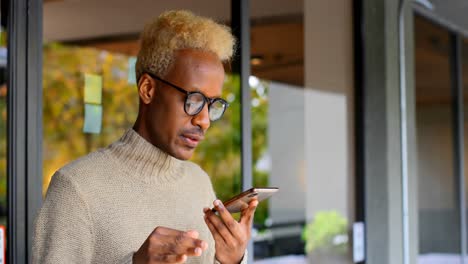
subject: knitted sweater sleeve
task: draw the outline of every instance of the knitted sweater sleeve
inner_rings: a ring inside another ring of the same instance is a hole
[[[44,264],[63,263],[91,263],[94,245],[93,226],[88,206],[86,202],[72,178],[65,174],[58,172],[53,176],[44,203],[35,220],[33,240],[33,250],[32,263]]]

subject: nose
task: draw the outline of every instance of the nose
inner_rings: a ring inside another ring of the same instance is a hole
[[[210,126],[210,122],[208,108],[208,104],[205,104],[205,105],[201,112],[194,116],[193,115],[192,121],[192,125],[197,126],[198,126],[205,132]]]

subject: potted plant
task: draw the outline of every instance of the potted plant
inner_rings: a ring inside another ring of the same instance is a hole
[[[302,234],[302,238],[305,242],[305,251],[310,264],[341,264],[349,262],[347,257],[348,247],[347,220],[336,211],[321,211],[316,214],[313,220],[304,227]]]

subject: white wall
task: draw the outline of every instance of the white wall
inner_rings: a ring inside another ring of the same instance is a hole
[[[304,15],[305,45],[305,77],[306,93],[304,97],[305,111],[305,154],[306,160],[305,175],[308,188],[306,219],[312,219],[317,212],[323,210],[337,210],[343,215],[347,217],[349,222],[354,222],[354,126],[353,95],[354,91],[353,54],[352,1],[332,0],[320,0],[318,1],[305,1]]]
[[[317,212],[327,210],[336,210],[344,216],[348,216],[352,222],[353,216],[348,214],[351,201],[347,200],[354,187],[352,179],[353,172],[351,171],[349,162],[351,158],[349,154],[348,119],[347,99],[345,94],[337,94],[314,90],[306,90],[305,97],[306,104],[305,107],[306,112],[305,127],[306,135],[305,139],[306,177],[307,192],[306,213],[307,219],[311,220]]]
[[[305,219],[305,210],[307,185],[304,176],[304,89],[284,84],[274,82],[270,84],[269,99],[270,104],[268,118],[268,141],[271,158],[271,164],[270,185],[280,187],[280,192],[271,198],[270,207],[270,216],[275,223],[281,222],[302,221]]]
[[[271,199],[270,214],[275,223],[311,219],[316,212],[326,210],[336,210],[344,216],[348,216],[349,206],[352,202],[348,198],[353,188],[349,160],[349,143],[348,130],[349,125],[347,99],[345,95],[314,90],[278,83],[271,83],[269,92],[268,137],[271,164],[270,185],[280,187],[280,192]]]

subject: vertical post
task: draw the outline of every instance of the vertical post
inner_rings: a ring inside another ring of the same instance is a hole
[[[27,40],[27,0],[10,1],[8,17],[8,43],[7,48],[8,52],[7,61],[8,78],[7,109],[7,191],[8,208],[7,231],[7,242],[8,248],[7,263],[26,263],[26,259],[18,256],[25,256],[27,244],[26,225],[25,191],[24,187],[26,184],[26,159],[25,155],[26,145],[26,132],[25,128],[26,120],[26,112],[24,100],[26,96],[26,62],[27,58],[26,54]]]
[[[417,181],[415,125],[415,95],[413,68],[413,46],[412,14],[412,10],[408,4],[399,5],[404,2],[390,0],[362,0],[363,30],[362,57],[363,61],[362,88],[363,120],[364,132],[362,146],[364,153],[362,161],[365,193],[364,197],[366,229],[366,264],[400,263],[415,263],[418,245],[417,232]],[[406,76],[401,75],[400,63],[404,64]],[[399,17],[404,16],[407,23],[401,23]],[[404,82],[402,92],[397,88]]]
[[[362,0],[355,0],[353,3],[353,28],[354,32],[353,36],[354,46],[354,59],[355,101],[354,105],[355,117],[355,133],[356,147],[355,151],[356,159],[355,171],[356,175],[355,184],[355,190],[356,206],[355,217],[357,222],[365,222],[365,180],[364,175],[365,163],[365,153],[364,149],[365,139],[365,120],[364,116],[365,112],[364,105],[364,91],[363,87],[364,83],[364,61],[363,30],[364,18],[362,14],[363,5]]]
[[[366,246],[366,264],[391,264],[390,240],[390,232],[397,228],[390,228],[390,214],[389,205],[391,201],[388,194],[390,177],[388,159],[388,138],[389,130],[387,105],[395,102],[395,98],[389,99],[387,95],[387,87],[383,81],[387,79],[387,60],[384,42],[389,41],[384,34],[387,30],[385,18],[385,1],[363,0],[361,5],[362,25],[357,25],[362,27],[362,84],[361,88],[356,87],[356,92],[360,92],[361,98],[356,93],[356,99],[361,101],[362,106],[362,131],[367,132],[362,135],[362,142],[356,141],[357,149],[362,148],[361,164],[364,181],[364,207]],[[398,144],[395,140],[391,144]],[[357,108],[359,102],[355,102]]]
[[[363,0],[353,0],[353,32],[354,60],[354,91],[355,131],[355,200],[355,222],[361,222],[366,223],[365,214],[365,169],[365,123],[364,92],[364,60],[364,36],[363,27],[364,23],[363,8]],[[364,252],[367,252],[366,238],[364,244]],[[366,263],[365,257],[364,260],[358,263],[362,264]],[[354,231],[351,236],[354,238]]]
[[[410,264],[410,242],[409,219],[409,177],[408,154],[408,132],[407,107],[406,62],[406,41],[405,36],[406,36],[405,6],[407,2],[406,0],[400,0],[398,10],[398,40],[399,48],[398,46],[399,58],[399,88],[400,120],[400,146],[401,168],[402,200],[402,225],[403,241],[402,245],[403,259],[403,264]]]
[[[455,198],[459,200],[460,219],[460,242],[461,264],[465,263],[465,257],[467,253],[467,226],[465,209],[466,211],[466,196],[464,169],[464,104],[463,100],[464,96],[462,74],[461,55],[461,40],[459,35],[455,33],[451,33],[450,40],[450,64],[451,82],[453,115],[454,137],[454,162],[455,174],[458,180],[457,184],[458,194]]]
[[[8,23],[8,97],[7,146],[8,158],[7,162],[8,188],[8,215],[7,236],[8,252],[7,257],[8,263],[28,263],[31,256],[33,220],[36,212],[40,206],[42,198],[42,91],[42,0],[15,0],[9,2]]]
[[[28,263],[31,263],[33,225],[36,214],[42,204],[42,181],[43,177],[42,172],[42,146],[43,138],[42,123],[43,119],[42,110],[42,94],[43,90],[42,81],[42,69],[43,25],[42,21],[43,11],[43,0],[28,0],[28,41],[27,48],[28,55],[26,64],[27,66],[27,94],[26,105],[27,109],[26,124],[27,129],[26,136],[27,148],[25,153],[27,161],[26,187],[27,226],[27,253]]]
[[[250,0],[231,0],[231,27],[234,34],[238,41],[237,57],[233,60],[233,73],[240,75],[241,103],[241,127],[242,155],[241,159],[242,175],[242,189],[245,190],[252,186],[252,147],[251,116],[251,104],[249,78],[251,72],[250,63]],[[251,239],[248,246],[249,256],[248,263],[253,263],[253,243]]]

